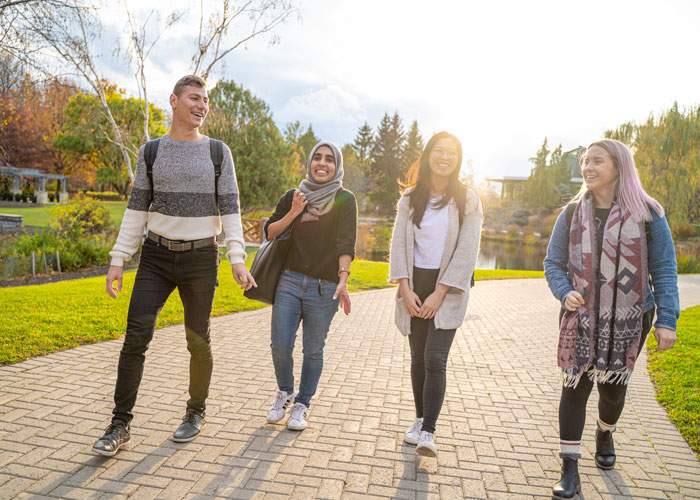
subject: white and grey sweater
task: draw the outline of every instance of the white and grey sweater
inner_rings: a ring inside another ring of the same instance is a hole
[[[238,190],[232,156],[229,148],[224,145],[221,172],[218,182],[219,212],[215,200],[215,173],[210,151],[210,140],[206,136],[197,141],[177,141],[164,134],[160,141],[157,156],[152,168],[153,188],[147,175],[144,157],[144,145],[139,149],[134,182],[115,245],[110,253],[112,265],[121,266],[137,252],[145,227],[170,240],[196,240],[218,235],[223,227],[228,260],[233,264],[244,262],[246,256],[240,214]]]

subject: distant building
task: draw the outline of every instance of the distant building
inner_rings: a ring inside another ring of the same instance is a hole
[[[508,199],[515,199],[517,194],[522,188],[523,184],[528,180],[528,177],[514,176],[505,176],[501,179],[488,178],[484,179],[489,182],[501,183],[501,197]]]

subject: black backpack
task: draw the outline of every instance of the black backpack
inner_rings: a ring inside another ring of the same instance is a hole
[[[210,139],[210,154],[215,170],[215,196],[217,211],[219,206],[218,193],[218,182],[221,172],[221,167],[223,160],[223,142],[219,140]],[[156,158],[160,139],[160,138],[146,142],[144,152],[144,159],[147,169],[147,175],[151,183],[151,197],[153,200],[153,175],[152,168]]]
[[[571,224],[573,216],[575,210],[579,203],[571,203],[566,206],[566,211],[565,216],[567,231],[567,236],[569,235],[570,231]],[[645,221],[645,230],[647,246],[652,240],[650,225],[650,221]]]

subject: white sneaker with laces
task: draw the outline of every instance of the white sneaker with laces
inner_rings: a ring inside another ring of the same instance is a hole
[[[423,418],[418,418],[404,434],[404,441],[409,444],[415,445],[418,443],[419,437],[423,422]]]
[[[422,456],[431,457],[437,457],[437,449],[434,440],[434,434],[423,430],[420,434],[416,448],[416,453]]]
[[[271,423],[275,423],[281,420],[285,415],[287,407],[294,397],[294,391],[291,393],[287,393],[286,391],[278,390],[274,402],[267,415],[267,422]]]
[[[291,430],[304,430],[307,425],[307,421],[308,409],[303,403],[297,402],[292,407],[290,410],[290,416],[287,422],[287,428]]]

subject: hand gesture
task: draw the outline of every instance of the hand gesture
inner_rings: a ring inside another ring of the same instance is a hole
[[[106,291],[109,296],[113,298],[117,298],[117,292],[122,290],[122,285],[123,267],[111,265],[109,268],[108,273],[106,279]],[[114,284],[115,280],[117,282],[117,286],[115,289]]]
[[[242,289],[246,291],[253,287],[258,287],[254,279],[246,267],[244,263],[238,263],[236,264],[232,264],[232,271],[234,280],[240,285]]]
[[[661,327],[657,327],[654,332],[655,337],[658,343],[658,346],[657,350],[664,350],[669,349],[673,347],[677,339],[675,331],[667,328]]]
[[[434,317],[442,302],[445,297],[435,292],[434,292],[426,298],[421,307],[419,312],[418,317],[425,319],[430,319]]]
[[[422,304],[417,294],[410,289],[406,289],[401,291],[402,298],[406,309],[410,317],[419,317]]]
[[[564,307],[569,311],[575,311],[579,307],[583,306],[585,302],[584,299],[580,293],[574,290],[566,296],[564,303]]]
[[[296,190],[293,195],[292,206],[290,211],[295,217],[302,213],[304,209],[308,203],[304,195],[300,190]]]
[[[340,304],[344,311],[346,315],[349,315],[351,311],[351,304],[349,294],[347,288],[347,284],[342,281],[339,283],[333,296],[333,301],[340,296]]]

